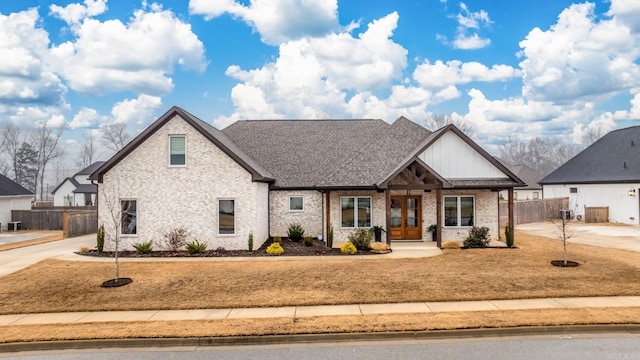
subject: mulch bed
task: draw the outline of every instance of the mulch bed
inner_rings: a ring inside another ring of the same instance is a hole
[[[134,258],[146,258],[150,257],[159,258],[190,257],[267,257],[272,256],[266,253],[266,249],[272,242],[271,238],[265,242],[260,248],[251,252],[247,250],[228,250],[221,248],[206,251],[200,254],[189,254],[186,250],[172,251],[153,251],[148,254],[139,254],[135,251],[119,251],[119,257]],[[281,245],[284,249],[284,253],[280,256],[348,256],[341,253],[340,248],[328,248],[324,242],[314,239],[313,246],[304,246],[303,241],[294,242],[282,237]],[[115,257],[114,251],[104,251],[100,253],[95,248],[87,252],[78,254],[87,256],[104,257]],[[377,255],[371,251],[367,250],[365,251],[359,250],[355,255]]]

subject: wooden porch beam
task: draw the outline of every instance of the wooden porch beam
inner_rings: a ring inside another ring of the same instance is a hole
[[[325,239],[325,243],[328,239],[328,237],[330,226],[331,226],[330,213],[330,190],[326,190],[325,194],[326,196],[326,229],[327,239]]]
[[[514,213],[514,199],[513,188],[509,188],[508,191],[508,224],[514,234],[514,242],[515,244]]]
[[[387,189],[396,190],[413,190],[411,189],[420,190],[429,190],[440,189],[442,185],[438,184],[424,184],[406,185],[402,185],[398,184],[400,185],[388,185]]]

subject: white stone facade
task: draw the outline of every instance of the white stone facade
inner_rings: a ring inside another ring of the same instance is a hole
[[[115,229],[109,215],[108,202],[115,203],[115,212],[119,211],[119,199],[132,199],[137,201],[137,235],[121,235],[120,249],[132,249],[132,244],[153,241],[155,249],[161,249],[163,234],[177,227],[185,227],[190,235],[189,240],[197,239],[208,243],[208,248],[247,249],[249,232],[253,232],[255,249],[261,246],[268,237],[268,184],[252,181],[251,174],[209,140],[182,119],[177,116],[170,120],[119,162],[104,175],[103,183],[99,184],[99,224],[104,224],[107,237],[105,249],[113,249]],[[235,207],[234,227],[235,233],[231,235],[219,235],[218,230],[218,203],[219,199],[233,199]],[[169,135],[186,135],[186,165],[178,167],[169,165]]]
[[[498,202],[499,200],[498,193],[490,190],[442,190],[443,196],[467,196],[472,195],[475,199],[474,203],[475,207],[474,224],[479,227],[484,226],[489,228],[489,234],[492,239],[497,240],[499,236],[499,230],[498,223],[499,217]],[[454,240],[463,241],[468,235],[471,227],[465,226],[459,227],[443,227],[442,232],[442,241]]]
[[[7,223],[12,220],[11,210],[31,210],[31,203],[34,197],[33,195],[15,195],[13,196],[0,196],[0,225],[3,229],[7,229]]]
[[[315,190],[287,191],[276,190],[270,192],[269,196],[270,226],[270,236],[274,236],[286,237],[289,225],[293,223],[299,223],[305,231],[305,236],[310,236],[317,237],[322,234],[323,212],[323,193]],[[303,210],[290,210],[289,204],[289,200],[291,196],[299,197],[303,197]]]

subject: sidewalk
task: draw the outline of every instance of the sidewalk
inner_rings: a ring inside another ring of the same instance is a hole
[[[427,313],[450,312],[515,310],[536,309],[630,307],[640,307],[640,296],[621,296],[615,297],[554,298],[510,300],[411,303],[389,304],[322,305],[318,306],[303,306],[252,308],[175,310],[119,311],[53,313],[0,315],[0,326],[25,325],[86,323],[103,322],[133,322],[156,321],[244,319],[251,318],[297,318],[321,316],[358,315],[388,314],[395,313]]]

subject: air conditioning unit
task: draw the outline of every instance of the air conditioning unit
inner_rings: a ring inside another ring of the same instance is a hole
[[[561,209],[560,212],[560,218],[564,220],[569,220],[574,218],[574,214],[573,210],[567,209]]]

